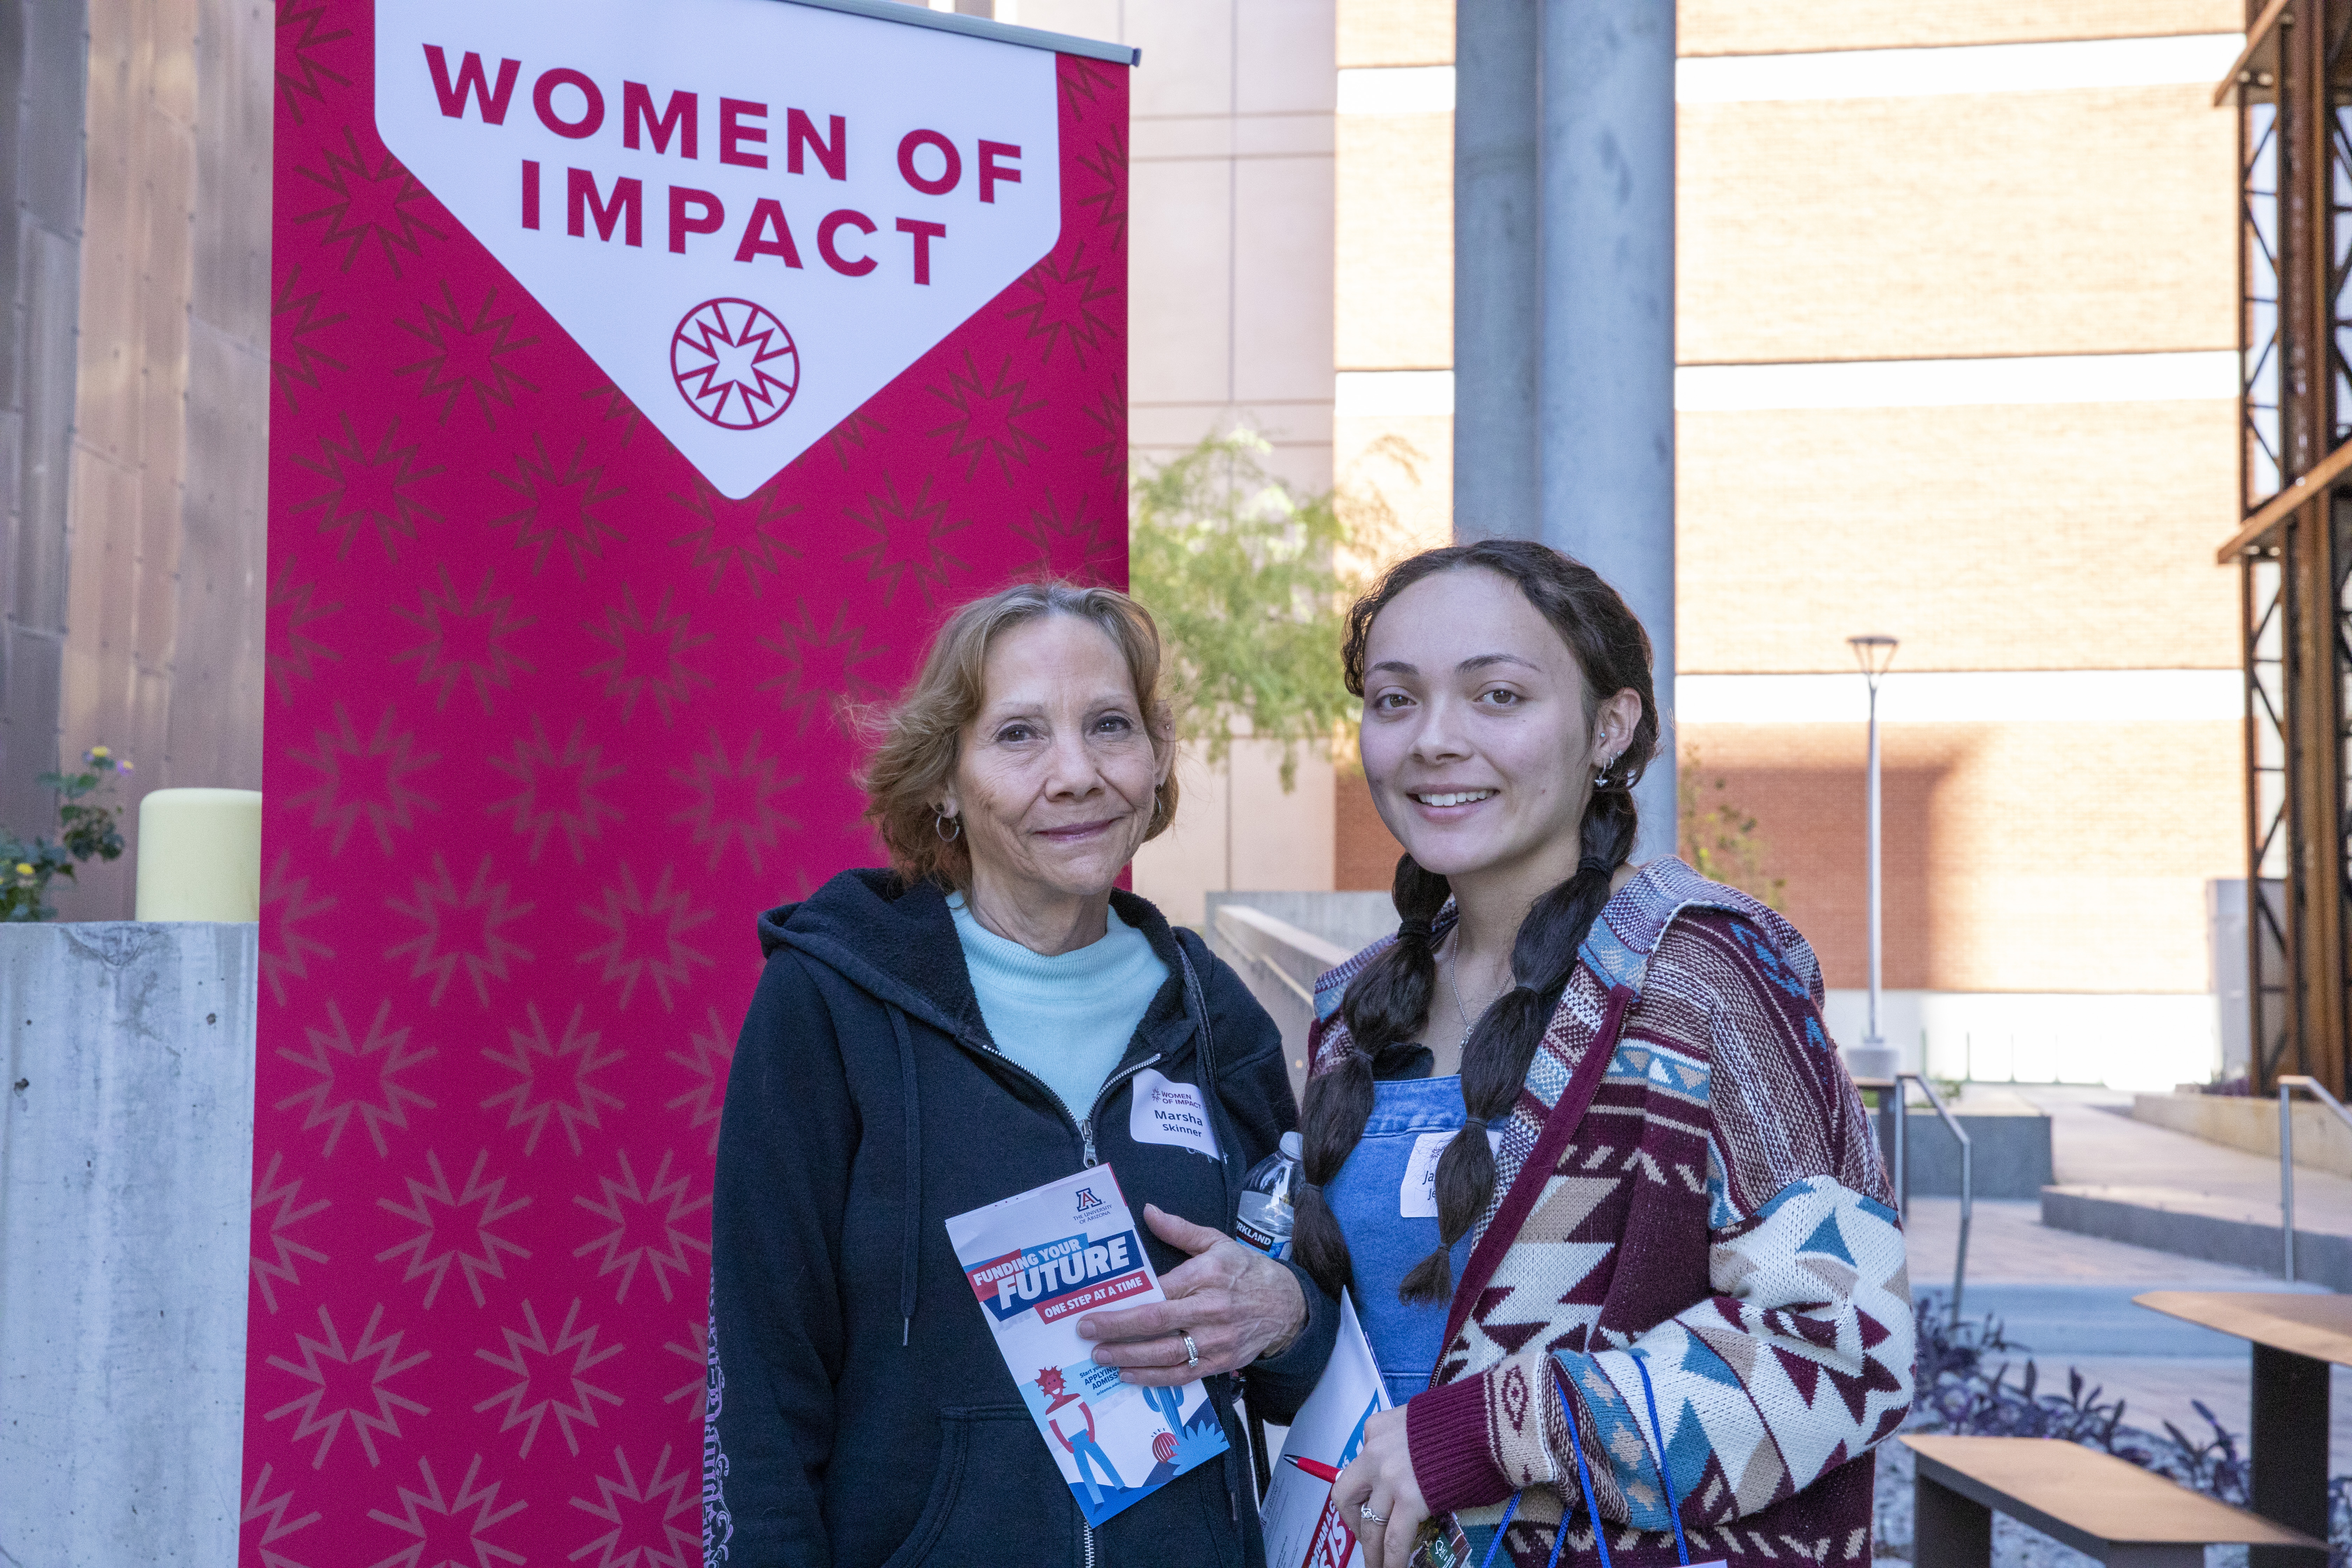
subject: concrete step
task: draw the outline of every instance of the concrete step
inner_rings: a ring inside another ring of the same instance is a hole
[[[2205,1258],[2281,1277],[2284,1264],[2280,1210],[2275,1201],[2265,1204],[2242,1193],[2200,1191],[2150,1184],[2066,1184],[2042,1189],[2042,1222],[2044,1226],[2191,1258]],[[2296,1231],[2297,1277],[2336,1290],[2352,1292],[2352,1217],[2333,1203],[2298,1207]]]

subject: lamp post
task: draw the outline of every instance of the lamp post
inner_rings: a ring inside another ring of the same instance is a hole
[[[1882,986],[1881,757],[1876,703],[1880,679],[1886,673],[1898,645],[1897,637],[1874,634],[1850,637],[1847,640],[1853,650],[1867,684],[1869,698],[1867,792],[1869,967],[1867,1029],[1860,1048],[1847,1053],[1849,1069],[1856,1078],[1890,1078],[1897,1068],[1896,1053],[1886,1047],[1881,1032],[1880,998]]]

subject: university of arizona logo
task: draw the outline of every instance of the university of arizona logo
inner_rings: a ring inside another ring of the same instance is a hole
[[[1099,1210],[1106,1206],[1104,1201],[1099,1198],[1090,1187],[1079,1189],[1076,1194],[1076,1212],[1082,1215],[1091,1210]]]

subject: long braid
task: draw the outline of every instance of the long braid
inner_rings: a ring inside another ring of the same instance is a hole
[[[1597,776],[1580,829],[1580,862],[1574,875],[1536,900],[1515,936],[1511,962],[1513,987],[1485,1009],[1464,1045],[1461,1072],[1467,1122],[1440,1159],[1436,1174],[1441,1244],[1402,1281],[1400,1296],[1412,1301],[1444,1300],[1452,1289],[1450,1250],[1492,1203],[1497,1174],[1487,1127],[1509,1116],[1583,944],[1635,842],[1639,816],[1631,792],[1660,745],[1648,636],[1618,593],[1590,568],[1538,542],[1501,537],[1424,552],[1396,564],[1351,608],[1342,660],[1349,689],[1363,696],[1368,640],[1378,613],[1408,586],[1437,573],[1476,567],[1511,580],[1561,636],[1583,672],[1588,725],[1601,697],[1629,689],[1639,694],[1643,710],[1628,744]],[[1393,896],[1402,920],[1398,942],[1351,982],[1342,1005],[1351,1050],[1308,1085],[1302,1122],[1306,1180],[1293,1235],[1300,1265],[1333,1294],[1353,1279],[1348,1247],[1321,1194],[1359,1142],[1374,1103],[1376,1078],[1424,1027],[1436,973],[1430,926],[1449,891],[1444,879],[1424,871],[1408,855],[1400,862]]]
[[[1400,857],[1391,895],[1401,921],[1398,941],[1373,960],[1349,985],[1341,1009],[1349,1047],[1344,1058],[1309,1081],[1301,1112],[1302,1187],[1294,1215],[1293,1247],[1300,1266],[1333,1295],[1352,1282],[1352,1265],[1341,1230],[1323,1198],[1322,1186],[1335,1177],[1360,1141],[1374,1105],[1377,1071],[1418,1037],[1434,989],[1433,922],[1451,891],[1445,879],[1426,872],[1408,856]]]

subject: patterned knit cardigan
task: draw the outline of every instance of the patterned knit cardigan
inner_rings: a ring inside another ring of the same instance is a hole
[[[1915,1336],[1900,1226],[1862,1104],[1822,1025],[1819,964],[1796,930],[1767,907],[1669,858],[1653,862],[1611,899],[1593,928],[1502,1135],[1496,1197],[1475,1229],[1470,1277],[1492,1258],[1486,1235],[1502,1215],[1501,1256],[1475,1301],[1457,1294],[1433,1386],[1406,1406],[1413,1469],[1433,1513],[1456,1512],[1481,1560],[1511,1493],[1525,1489],[1507,1537],[1519,1568],[1544,1564],[1570,1499],[1568,1548],[1587,1562],[1594,1552],[1561,1405],[1566,1386],[1614,1558],[1628,1568],[1664,1568],[1677,1560],[1637,1357],[1647,1370],[1691,1557],[1751,1564],[1869,1563],[1874,1445],[1896,1429],[1911,1405]],[[1623,1016],[1616,1047],[1577,1133],[1545,1170],[1527,1168],[1547,1116],[1612,1013]],[[1328,1070],[1348,1047],[1339,999],[1386,938],[1322,977],[1317,987],[1317,1071]]]

